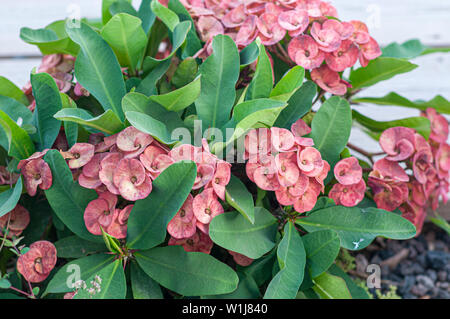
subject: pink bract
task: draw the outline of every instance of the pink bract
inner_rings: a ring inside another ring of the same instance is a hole
[[[11,211],[1,217],[0,218],[0,236],[4,236],[2,232],[3,228],[7,228],[8,231],[7,238],[12,238],[12,236],[19,236],[22,232],[28,225],[30,221],[30,215],[27,209],[19,204],[17,204],[15,208]]]
[[[30,245],[28,252],[20,256],[17,262],[17,269],[19,273],[23,275],[26,280],[33,283],[38,283],[44,281],[48,276],[54,267],[56,263],[57,259],[57,252],[55,246],[51,242],[45,241],[37,241]]]
[[[102,234],[101,227],[106,231],[107,227],[110,225],[113,220],[115,210],[115,206],[111,208],[109,203],[106,199],[102,198],[98,198],[90,202],[87,206],[84,213],[84,219],[86,227],[91,234],[98,235]]]
[[[386,181],[394,181],[407,182],[409,181],[409,177],[406,173],[404,169],[396,162],[390,161],[385,158],[379,160],[374,163],[373,170],[377,172],[376,176]],[[369,175],[373,175],[372,173]]]
[[[153,142],[153,138],[148,134],[142,132],[131,126],[125,129],[119,133],[118,133],[116,141],[117,146],[121,151],[125,152],[125,157],[132,158],[137,156],[143,152],[146,148],[149,145]]]
[[[275,162],[277,170],[278,176],[278,180],[281,186],[287,187],[294,185],[297,181],[299,177],[300,173],[296,160],[296,152],[290,152],[288,153],[278,153],[275,158]]]
[[[271,142],[273,147],[276,152],[286,152],[290,150],[291,150],[295,143],[294,136],[289,130],[282,128],[273,127],[270,129],[271,133]]]
[[[341,45],[336,51],[326,54],[325,59],[327,64],[330,69],[336,72],[341,72],[348,68],[352,67],[358,59],[359,53],[357,46],[353,44],[351,40],[343,40]]]
[[[320,49],[325,52],[332,52],[336,50],[340,47],[341,43],[341,36],[336,29],[334,25],[329,26],[324,24],[332,20],[328,20],[322,25],[318,22],[313,22],[311,30],[311,35],[318,44]]]
[[[143,165],[138,160],[134,159],[129,159],[123,158],[119,163],[114,173],[113,178],[114,184],[118,189],[121,196],[128,200],[133,201],[145,198],[149,195],[152,189],[152,184],[151,180],[145,172]]]
[[[38,187],[44,190],[49,189],[52,184],[52,173],[48,164],[42,159],[38,158],[30,161],[22,168],[22,174],[24,178],[27,191],[30,196],[34,196],[36,193]]]
[[[230,180],[231,176],[231,164],[227,162],[223,161],[217,163],[217,167],[214,175],[211,182],[213,188],[215,193],[220,199],[225,200],[225,188],[228,184]]]
[[[197,26],[202,41],[206,42],[212,39],[215,35],[222,34],[224,33],[224,28],[221,22],[219,21],[215,18],[211,16],[202,16],[198,19]]]
[[[342,205],[348,207],[352,207],[357,205],[363,200],[366,188],[366,184],[362,178],[359,182],[351,185],[335,184],[329,193],[329,197],[333,199],[337,205]]]
[[[229,250],[228,251],[233,258],[236,263],[237,264],[244,267],[248,266],[253,263],[253,259],[250,258],[242,254]]]
[[[449,125],[445,117],[437,113],[435,109],[431,108],[427,108],[424,114],[430,121],[431,125],[431,129],[430,138],[431,139],[438,143],[445,143],[448,137],[449,133]]]
[[[312,177],[319,175],[323,169],[324,165],[320,152],[316,149],[312,147],[307,147],[298,153],[297,160],[298,166],[307,176]]]
[[[178,239],[188,238],[192,236],[196,233],[196,228],[197,222],[196,218],[194,214],[193,205],[193,197],[190,193],[185,202],[175,216],[169,223],[167,227],[167,230],[170,235],[175,238]]]
[[[129,216],[134,206],[135,205],[127,205],[126,207],[121,210],[120,209],[116,209],[114,210],[114,214],[112,218],[112,221],[108,227],[107,226],[106,232],[110,235],[118,239],[122,239],[126,238],[127,234],[127,224]]]
[[[414,130],[410,128],[402,127],[393,127],[384,131],[381,135],[379,141],[381,148],[389,155],[385,158],[388,160],[395,161],[399,161],[404,160],[408,158],[414,153],[415,147],[414,148],[415,143]]]
[[[347,92],[347,88],[350,87],[349,83],[345,81],[340,78],[339,73],[332,70],[325,64],[320,67],[311,71],[311,79],[324,90],[335,95],[343,95]]]
[[[101,168],[99,172],[99,178],[111,193],[118,195],[120,193],[118,189],[114,184],[114,174],[119,163],[122,158],[122,154],[118,153],[109,153],[100,163]]]
[[[362,178],[362,169],[356,157],[350,157],[342,160],[337,163],[334,168],[334,173],[335,177],[340,184],[345,185],[350,185],[354,184],[359,183]]]
[[[199,222],[205,224],[209,224],[214,217],[224,212],[223,208],[217,198],[212,188],[208,188],[201,193],[195,196],[193,203],[193,208],[195,216]]]
[[[62,152],[63,158],[69,159],[68,164],[71,169],[79,168],[85,165],[93,158],[95,151],[95,146],[91,144],[87,143],[76,143],[66,152]]]

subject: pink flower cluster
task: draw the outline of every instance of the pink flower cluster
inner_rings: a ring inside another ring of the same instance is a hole
[[[342,205],[348,207],[356,206],[358,204],[363,200],[366,189],[366,184],[362,176],[362,169],[358,161],[354,156],[340,160],[334,167],[334,175],[338,183],[333,186],[329,193],[329,197],[333,199],[337,205]]]
[[[449,190],[450,152],[450,145],[446,143],[449,131],[447,119],[429,107],[423,115],[429,118],[431,123],[431,132],[429,141],[412,129],[404,127],[396,127],[388,129],[381,134],[379,142],[386,155],[375,163],[372,171],[369,175],[368,183],[374,194],[374,199],[378,207],[391,211],[399,208],[403,216],[415,224],[419,234],[426,215],[426,209],[428,205],[435,211],[439,204],[439,197],[446,203]]]
[[[22,234],[23,230],[27,227],[30,221],[30,215],[27,209],[19,204],[17,204],[15,208],[11,211],[0,218],[0,236],[4,236],[3,230],[7,231],[7,238],[12,238],[13,236],[18,237]]]
[[[381,55],[381,50],[377,42],[370,36],[367,26],[362,22],[358,21],[342,22],[337,19],[337,10],[327,2],[319,0],[248,1],[230,0],[223,1],[213,0],[181,0],[183,4],[188,10],[195,21],[201,40],[205,42],[205,57],[211,53],[211,45],[213,37],[218,34],[225,34],[231,36],[240,49],[246,46],[259,37],[263,45],[268,46],[276,45],[288,35],[290,39],[288,46],[288,57],[297,64],[311,71],[311,78],[325,91],[338,95],[342,95],[346,93],[349,83],[341,79],[339,73],[353,66],[359,58],[361,66],[366,66],[370,60],[374,59]]]
[[[270,129],[265,128],[255,129],[249,132],[245,139],[245,157],[248,161],[246,167],[247,176],[261,189],[275,192],[278,202],[285,206],[293,205],[294,209],[300,213],[310,211],[315,205],[319,194],[324,192],[324,181],[330,169],[328,162],[322,159],[320,152],[313,147],[313,139],[302,137],[312,130],[300,119],[293,124],[290,131],[286,129],[274,127]]]
[[[37,241],[30,245],[28,251],[24,254],[20,255],[17,262],[17,269],[20,274],[28,281],[32,283],[38,283],[43,281],[47,278],[54,267],[56,263],[57,259],[57,253],[56,248],[51,242],[47,241]]]

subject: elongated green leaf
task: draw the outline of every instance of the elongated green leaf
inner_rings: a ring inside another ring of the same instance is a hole
[[[138,13],[131,3],[124,1],[120,0],[122,1],[117,1],[111,4],[109,8],[109,11],[112,16],[112,18],[107,22],[109,23],[114,16],[121,13],[125,13],[136,17],[138,16]]]
[[[94,274],[98,273],[103,268],[114,261],[114,256],[105,254],[95,254],[90,256],[89,256],[69,262],[57,271],[48,284],[46,290],[43,294],[43,297],[50,293],[64,293],[73,291],[72,285],[78,280],[86,281]]]
[[[159,141],[165,144],[173,144],[177,141],[173,141],[169,132],[165,124],[155,119],[148,115],[139,112],[129,111],[125,113],[127,119],[134,127],[143,132],[151,135]]]
[[[111,13],[110,12],[110,8],[113,3],[125,1],[131,3],[131,0],[102,0],[102,22],[105,26],[112,17]]]
[[[179,294],[187,296],[212,295],[224,294],[233,292],[237,287],[239,279],[237,275],[230,267],[225,264],[220,262],[210,255],[198,252],[187,253],[181,246],[168,246],[166,247],[160,247],[135,253],[136,259],[143,270],[152,278],[158,282],[163,286]]]
[[[248,191],[245,185],[238,178],[233,175],[232,174],[230,180],[226,188],[226,201],[240,213],[249,221],[253,224],[255,219],[254,204],[252,194]]]
[[[75,64],[75,75],[80,84],[90,92],[101,104],[105,111],[109,109],[113,110],[120,120],[124,121],[124,115],[121,108],[121,99],[126,93],[125,84],[119,63],[113,51],[106,41],[89,26],[85,23],[81,23],[80,28],[71,28],[70,25],[66,25],[66,30],[71,39],[80,45],[81,49]]]
[[[391,92],[385,96],[381,97],[358,97],[353,99],[352,102],[357,103],[370,103],[380,105],[387,105],[400,106],[422,110],[426,110],[428,108],[434,108],[437,112],[441,113],[450,114],[450,102],[443,97],[439,95],[428,101],[412,101],[394,92]]]
[[[341,240],[341,246],[350,250],[357,250],[362,249],[368,246],[376,236],[381,236],[393,239],[408,239],[414,237],[416,231],[414,225],[404,218],[394,213],[374,208],[362,209],[355,207],[334,206],[312,212],[308,217],[296,219],[296,223],[300,225],[310,232],[327,229],[333,230],[337,232]]]
[[[137,263],[133,262],[131,265],[131,285],[134,299],[163,299],[163,295],[160,287],[158,283],[151,278],[141,269]]]
[[[312,122],[311,127],[312,130],[310,134],[314,141],[316,147],[321,153],[323,159],[329,162],[332,168],[339,158],[339,155],[345,147],[350,136],[352,121],[351,109],[348,102],[340,97],[334,96],[329,99],[323,104],[315,115]]]
[[[366,67],[362,67],[355,70],[351,72],[350,76],[350,80],[352,85],[352,90],[360,89],[361,88],[371,86],[379,82],[387,80],[399,74],[410,72],[418,66],[403,59],[392,58],[388,57],[380,57],[376,59],[371,61]]]
[[[307,81],[297,90],[293,94],[289,99],[287,103],[287,107],[282,110],[277,119],[274,126],[283,128],[290,129],[292,124],[309,112],[312,106],[312,102],[317,92],[317,86],[311,81]]]
[[[0,127],[3,129],[0,133],[0,141],[1,145],[7,150],[9,155],[19,160],[27,158],[33,154],[35,150],[34,145],[30,137],[26,131],[17,125],[17,123],[10,118],[4,111],[0,110]],[[7,137],[4,141],[3,137]]]
[[[57,250],[57,254],[59,258],[81,258],[91,254],[107,251],[106,247],[104,243],[87,241],[77,236],[70,236],[59,240],[54,243]]]
[[[300,66],[295,66],[286,73],[280,80],[273,89],[270,94],[271,99],[276,99],[284,101],[288,101],[295,92],[302,86],[304,78],[305,72],[304,68]]]
[[[198,65],[195,59],[191,57],[188,57],[179,64],[171,80],[172,83],[175,87],[180,88],[185,86],[192,82],[196,79],[196,75],[198,70]]]
[[[229,36],[221,35],[217,35],[213,40],[213,52],[200,67],[199,72],[202,76],[201,81],[201,93],[195,104],[198,116],[203,122],[203,127],[208,128],[220,128],[228,122],[235,99],[236,94],[235,89],[235,85],[239,76],[239,54],[236,46],[234,42]]]
[[[408,59],[408,60],[419,56],[428,48],[422,44],[419,39],[411,39],[401,44],[394,42],[388,45],[382,49],[383,54],[381,55],[384,57],[388,57]]]
[[[201,88],[200,76],[195,79],[195,80],[188,84],[178,89],[162,95],[154,95],[150,97],[153,101],[165,107],[169,111],[180,111],[191,105],[199,97]]]
[[[327,273],[342,278],[345,282],[350,293],[353,299],[371,299],[371,298],[366,291],[361,286],[357,285],[349,275],[343,271],[340,267],[335,264],[333,264],[327,271]]]
[[[26,106],[30,104],[27,97],[25,95],[23,91],[12,82],[6,78],[2,76],[0,76],[0,96],[4,96],[15,99],[17,101]]]
[[[76,56],[81,48],[69,38],[65,30],[66,20],[58,20],[45,27],[46,28],[38,29],[22,28],[20,31],[20,36],[23,41],[38,46],[43,55],[46,55],[58,53],[62,53]],[[69,23],[74,23],[73,21],[69,21]]]
[[[4,192],[0,193],[0,217],[1,217],[13,210],[16,206],[20,198],[22,191],[23,187],[22,178],[21,176],[14,187]]]
[[[181,207],[186,199],[194,183],[197,173],[196,165],[192,162],[178,162],[171,165],[162,172],[153,182],[153,187],[152,191],[148,197],[144,199],[136,201],[128,221],[128,228],[127,247],[137,249],[149,249],[163,242],[166,236],[166,229],[169,222],[175,215]]]
[[[73,122],[68,121],[64,121],[64,131],[69,147],[71,147],[77,142],[78,138],[78,124]],[[65,109],[76,109],[77,105],[68,95],[64,93],[60,93],[60,95],[62,102],[62,108]]]
[[[288,222],[284,228],[284,234],[277,250],[278,262],[280,270],[271,281],[268,286],[263,299],[294,299],[303,280],[306,261],[306,254],[302,239],[292,222]]]
[[[17,122],[21,122],[24,124],[29,124],[32,122],[32,118],[33,114],[27,107],[16,100],[10,97],[0,95],[0,109],[8,115],[13,121]],[[23,120],[19,120],[20,117]]]
[[[119,132],[125,128],[124,124],[120,121],[116,114],[111,110],[106,110],[103,114],[96,117],[92,117],[86,110],[78,108],[68,108],[60,111],[55,114],[54,117],[62,121],[72,122],[87,126],[93,128],[111,135]]]
[[[439,216],[436,218],[430,218],[430,221],[434,223],[436,225],[444,230],[450,235],[450,225],[443,217]]]
[[[171,132],[176,129],[184,126],[184,124],[177,112],[171,112],[166,110],[165,108],[154,102],[148,97],[142,94],[134,92],[130,92],[123,98],[122,105],[123,111],[126,113],[131,111],[136,112],[143,113],[158,121],[163,123],[167,128],[169,132]]]
[[[242,272],[237,272],[239,279],[239,283],[237,289],[231,293],[227,294],[216,295],[210,296],[202,296],[202,299],[260,299],[261,295],[259,288],[252,276]]]
[[[184,6],[179,0],[169,0],[168,8],[178,15],[178,17],[181,22],[186,21],[190,22],[190,29],[186,37],[186,45],[183,47],[181,57],[183,59],[194,56],[202,47],[202,44],[197,34],[193,19],[188,11]]]
[[[143,0],[140,5],[138,12],[138,16],[141,20],[142,22],[142,26],[146,34],[148,34],[156,18],[156,16],[153,12],[150,7],[152,0]]]
[[[79,290],[73,299],[125,299],[127,287],[125,275],[121,259],[116,260],[92,275],[86,280],[87,288]],[[96,280],[100,288],[96,290],[92,282]],[[90,292],[89,288],[94,288],[94,293]],[[97,278],[101,279],[100,283]]]
[[[313,280],[315,285],[314,284],[313,290],[323,299],[352,299],[350,292],[345,282],[342,278],[326,273],[324,273]]]
[[[158,18],[162,20],[165,25],[170,29],[168,30],[174,31],[176,25],[180,23],[180,21],[177,15],[173,11],[168,8],[163,6],[159,1],[152,1],[150,6],[153,12]]]
[[[374,132],[382,132],[387,129],[393,127],[402,126],[411,128],[416,130],[416,131],[427,139],[429,138],[431,128],[430,127],[430,121],[425,117],[412,117],[403,119],[388,121],[376,121],[370,118],[363,115],[355,110],[353,110],[353,118],[359,123],[370,130]]]
[[[266,51],[265,47],[259,42],[258,44],[259,48],[259,52],[258,61],[255,73],[247,91],[246,100],[251,100],[259,98],[267,98],[270,96],[273,86],[273,79],[272,66]]]
[[[61,125],[61,122],[53,117],[56,113],[62,109],[62,102],[58,88],[53,78],[47,73],[31,74],[31,83],[33,91],[33,96],[35,97],[36,105],[34,112],[34,122],[37,129],[37,133],[36,135],[38,143],[38,149],[42,150],[47,148],[51,148],[59,133]]]
[[[170,59],[159,62],[156,63],[156,67],[146,76],[145,76],[137,87],[135,92],[144,94],[147,96],[157,94],[157,89],[156,84],[167,71],[171,63]],[[145,61],[149,58],[148,56]]]
[[[119,13],[111,18],[102,30],[101,35],[111,47],[116,55],[121,66],[127,66],[133,74],[139,61],[143,56],[147,42],[147,37],[142,27],[142,23],[140,19],[129,14],[125,13]]]
[[[101,236],[93,236],[87,229],[83,218],[85,209],[89,202],[98,197],[94,190],[81,187],[77,182],[73,181],[73,176],[66,162],[60,153],[56,150],[51,150],[46,153],[44,159],[50,167],[53,179],[51,189],[45,190],[45,194],[48,201],[53,210],[60,220],[75,234],[84,239],[97,242],[102,241]]]
[[[250,258],[255,259],[259,258],[272,249],[275,245],[275,237],[277,229],[277,221],[273,215],[265,209],[261,207],[256,207],[254,211],[255,213],[255,220],[252,225],[247,219],[237,212],[229,212],[217,216],[211,221],[210,225],[209,234],[212,240],[217,244],[225,248],[244,255]]]
[[[239,56],[240,54],[240,63],[241,67],[249,65],[256,61],[260,53],[259,52],[259,48],[258,44],[254,41],[240,51]]]
[[[311,277],[314,278],[318,276],[324,272],[332,265],[338,254],[340,249],[340,240],[338,234],[332,230],[324,230],[313,232],[302,237],[307,257],[307,267],[309,270]]]

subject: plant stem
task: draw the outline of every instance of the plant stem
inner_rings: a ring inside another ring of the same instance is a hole
[[[369,159],[372,164],[374,163],[372,157],[377,154],[368,152],[357,146],[352,144],[353,143],[347,143],[347,147],[363,155]]]
[[[25,292],[12,286],[9,288],[24,295],[28,297],[32,297],[32,295]]]

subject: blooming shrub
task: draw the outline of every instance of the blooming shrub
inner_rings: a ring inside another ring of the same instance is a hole
[[[335,262],[341,249],[359,250],[368,246],[377,236],[403,240],[419,234],[429,208],[434,212],[449,192],[449,165],[448,121],[441,113],[450,114],[449,102],[440,96],[430,101],[410,101],[394,93],[378,98],[360,96],[366,87],[417,67],[406,59],[422,54],[424,45],[394,45],[382,52],[362,21],[339,21],[336,9],[328,2],[312,0],[284,1],[155,1],[144,0],[137,10],[125,1],[104,1],[101,21],[57,21],[42,29],[22,28],[21,39],[38,47],[44,55],[41,65],[31,73],[30,81],[22,90],[4,78],[0,78],[0,143],[2,155],[0,166],[0,289],[6,289],[16,297],[82,299],[211,297],[240,298],[294,298],[298,297],[369,298]],[[366,102],[419,108],[422,116],[382,122],[367,117],[351,106]],[[370,153],[348,141],[355,121],[381,145],[382,153]]]

